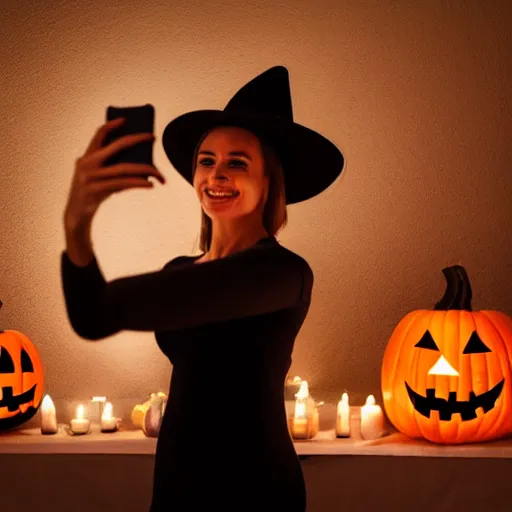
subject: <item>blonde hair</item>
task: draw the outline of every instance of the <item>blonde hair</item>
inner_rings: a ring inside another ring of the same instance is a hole
[[[285,190],[284,175],[281,161],[277,153],[265,137],[254,132],[253,130],[243,127],[255,135],[258,139],[260,143],[264,165],[264,175],[269,177],[269,185],[267,198],[264,207],[262,217],[264,227],[270,236],[274,236],[282,229],[286,226],[288,218],[287,214]],[[199,237],[199,250],[206,252],[210,249],[212,234],[212,222],[201,206],[201,225]],[[192,163],[192,177],[194,176],[197,164],[198,152],[202,142],[210,132],[220,126],[217,126],[204,133],[198,142],[194,151]]]

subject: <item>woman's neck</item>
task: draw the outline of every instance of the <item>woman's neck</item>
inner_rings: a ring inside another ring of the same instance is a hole
[[[253,230],[241,231],[234,233],[228,233],[224,231],[216,231],[214,227],[212,230],[212,237],[210,247],[201,259],[205,261],[221,258],[250,247],[254,245],[260,240],[270,235],[263,226]]]

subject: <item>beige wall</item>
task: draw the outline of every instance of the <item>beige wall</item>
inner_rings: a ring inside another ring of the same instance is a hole
[[[162,1],[132,2],[74,1],[3,2],[0,23],[1,138],[0,267],[1,327],[21,330],[37,344],[46,368],[46,390],[57,399],[80,399],[102,393],[114,398],[144,398],[149,391],[167,389],[171,366],[158,349],[152,333],[123,332],[97,344],[78,339],[67,321],[60,281],[60,253],[64,246],[62,217],[76,157],[80,156],[97,126],[103,122],[106,105],[155,104],[157,134],[160,138],[167,121],[188,110],[223,107],[242,84],[272,65],[283,64],[289,68],[296,121],[320,132],[337,143],[347,158],[343,177],[321,196],[289,208],[289,226],[277,237],[282,244],[306,258],[316,275],[311,310],[297,339],[291,373],[307,379],[316,397],[338,396],[345,388],[356,397],[379,392],[381,358],[393,326],[411,309],[432,307],[444,292],[443,266],[463,263],[472,281],[475,308],[499,309],[512,316],[511,170],[511,5],[509,1],[295,1]],[[155,164],[167,176],[167,185],[150,190],[131,190],[110,198],[101,206],[92,229],[96,255],[107,279],[155,270],[175,255],[195,253],[200,211],[193,191],[167,162],[159,137],[155,145]]]

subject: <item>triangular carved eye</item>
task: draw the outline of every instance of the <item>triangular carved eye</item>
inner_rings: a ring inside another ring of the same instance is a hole
[[[432,350],[439,351],[439,349],[436,344],[432,336],[428,330],[426,332],[420,340],[415,346],[415,347],[427,349]]]
[[[28,354],[25,350],[26,349],[22,349],[21,354],[21,360],[22,372],[34,372],[33,365],[29,355]]]
[[[491,352],[491,351],[483,342],[476,332],[474,330],[462,354],[480,353]]]
[[[14,364],[12,359],[8,351],[4,348],[0,347],[0,373],[13,373],[14,371]]]

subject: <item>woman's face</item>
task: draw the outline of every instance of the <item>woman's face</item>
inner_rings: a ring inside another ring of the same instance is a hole
[[[264,176],[264,162],[259,139],[251,132],[242,128],[231,126],[217,127],[207,135],[199,147],[193,184],[203,209],[210,218],[221,218],[225,219],[252,215],[262,215],[268,192],[268,178]],[[232,197],[215,198],[209,196],[207,192],[228,192]]]

